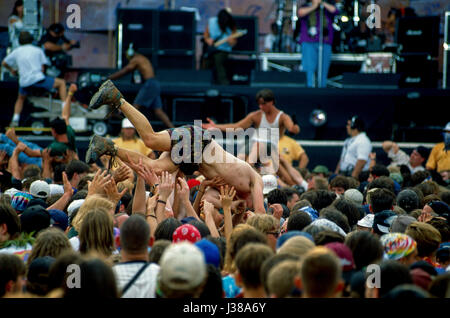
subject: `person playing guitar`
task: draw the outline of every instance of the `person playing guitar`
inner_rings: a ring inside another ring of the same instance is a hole
[[[216,83],[222,85],[228,85],[229,81],[227,75],[225,63],[232,48],[237,42],[236,36],[237,31],[235,22],[232,16],[225,8],[219,11],[217,16],[209,19],[204,34],[203,40],[205,44],[204,49],[204,55],[202,58],[202,68],[209,69],[213,69],[214,78]],[[217,42],[227,38],[228,38],[225,42],[217,46],[213,45]]]

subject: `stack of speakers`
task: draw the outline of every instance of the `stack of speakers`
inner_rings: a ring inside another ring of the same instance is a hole
[[[132,42],[135,50],[149,58],[155,68],[160,69],[195,69],[195,39],[196,27],[195,12],[169,10],[164,11],[145,9],[118,9],[117,16],[117,67],[120,68],[127,65],[126,52]]]
[[[426,16],[424,17],[402,17],[397,20],[396,35],[396,41],[399,46],[397,69],[398,73],[402,74],[400,81],[400,87],[425,88],[436,88],[438,79],[438,63],[437,59],[439,52],[439,36],[440,16]]]

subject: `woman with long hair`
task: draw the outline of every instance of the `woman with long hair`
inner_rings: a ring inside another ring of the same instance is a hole
[[[8,20],[8,30],[10,43],[13,50],[19,46],[19,35],[23,27],[23,22],[22,22],[24,11],[23,0],[16,0],[12,12],[9,17]]]

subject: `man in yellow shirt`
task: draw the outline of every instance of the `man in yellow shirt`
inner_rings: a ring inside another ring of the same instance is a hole
[[[439,143],[434,146],[427,161],[426,166],[426,170],[435,170],[442,175],[444,180],[446,180],[449,178],[450,166],[450,122],[448,122],[443,131],[444,137],[444,142]]]
[[[299,161],[298,168],[306,168],[309,161],[309,159],[304,149],[292,138],[284,134],[279,141],[279,153],[292,165],[293,160]]]
[[[140,153],[150,158],[155,159],[154,153],[151,148],[146,147],[143,141],[137,136],[135,128],[129,119],[125,118],[122,122],[122,127],[120,137],[112,140],[117,146],[125,149],[135,151]]]

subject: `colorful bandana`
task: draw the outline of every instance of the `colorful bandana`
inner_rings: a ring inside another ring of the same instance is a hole
[[[390,233],[382,236],[380,240],[384,248],[384,258],[391,260],[398,260],[409,255],[416,249],[417,245],[416,241],[409,236],[405,234],[401,233]]]

